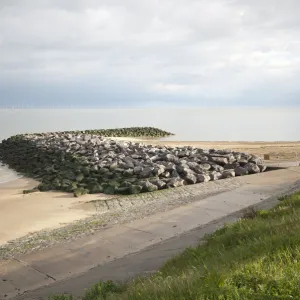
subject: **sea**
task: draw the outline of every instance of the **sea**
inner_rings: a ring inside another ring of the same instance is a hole
[[[73,130],[102,129],[141,126],[153,126],[176,134],[163,140],[185,141],[300,141],[300,107],[288,108],[222,107],[205,107],[203,108],[171,108],[123,109],[0,109],[0,142],[4,139],[17,134],[60,131]],[[14,179],[20,176],[0,163],[0,184]]]

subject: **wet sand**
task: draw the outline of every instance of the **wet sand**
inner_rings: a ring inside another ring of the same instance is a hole
[[[92,215],[96,212],[93,206],[86,202],[97,199],[98,200],[111,198],[112,196],[102,194],[86,195],[76,199],[72,194],[57,192],[38,192],[24,195],[22,190],[34,188],[39,182],[25,178],[21,178],[0,184],[0,245],[12,240],[40,230],[59,228],[77,220],[83,219]]]

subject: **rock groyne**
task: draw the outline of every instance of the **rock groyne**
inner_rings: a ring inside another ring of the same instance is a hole
[[[207,150],[191,147],[171,147],[146,145],[142,143],[112,140],[95,133],[77,132],[65,132],[18,135],[2,141],[0,145],[0,159],[10,167],[30,177],[35,178],[42,183],[36,189],[41,191],[58,190],[74,193],[74,197],[89,193],[122,194],[134,194],[154,191],[167,188],[174,188],[180,186],[263,172],[267,169],[261,158],[249,154],[224,150]]]

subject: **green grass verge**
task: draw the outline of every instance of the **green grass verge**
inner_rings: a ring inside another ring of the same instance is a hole
[[[213,234],[205,237],[206,243],[194,248],[185,249],[185,252],[169,261],[157,274],[145,279],[139,279],[123,285],[110,282],[102,282],[87,290],[83,300],[118,299],[173,299],[192,300],[201,299],[300,299],[300,192],[282,199],[280,204],[270,210],[257,212],[255,217],[250,219],[242,219],[232,224],[227,225]],[[70,300],[72,296],[59,296],[50,299],[61,300]]]

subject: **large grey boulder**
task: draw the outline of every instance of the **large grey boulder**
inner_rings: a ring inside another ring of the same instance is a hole
[[[210,156],[210,161],[214,162],[215,163],[222,166],[228,164],[229,162],[227,158],[226,157],[222,157],[212,156],[211,158]]]
[[[222,173],[215,171],[210,172],[209,174],[211,181],[213,181],[218,180],[222,178]]]
[[[224,170],[222,173],[222,178],[227,179],[225,178],[230,178],[235,177],[235,171],[232,169],[226,169],[228,170]]]
[[[158,179],[154,179],[150,180],[150,182],[158,187],[158,189],[162,189],[166,187],[166,183],[163,181],[157,178]]]
[[[135,168],[134,166],[133,173],[136,175],[140,175],[143,171],[144,168],[140,166],[136,166]]]
[[[148,178],[153,176],[153,172],[154,168],[152,167],[148,167],[148,166],[143,169],[142,170],[139,175],[140,175],[141,178]]]
[[[236,176],[241,176],[248,175],[249,173],[249,172],[246,168],[239,166],[235,167],[234,169]]]
[[[197,183],[201,183],[210,181],[211,179],[210,175],[202,174],[198,174],[197,176],[196,174],[197,182]]]
[[[180,178],[173,178],[168,182],[167,187],[170,188],[177,187],[185,185],[184,184],[184,180]]]
[[[260,170],[260,172],[265,172],[267,170],[267,166],[265,165],[259,164],[258,166]]]
[[[191,173],[189,173],[184,176],[184,180],[189,184],[195,184],[197,181],[197,179],[195,175]]]
[[[153,192],[158,190],[158,186],[148,181],[145,181],[142,188],[142,191],[147,192]]]
[[[252,163],[248,163],[243,167],[250,173],[248,174],[253,174],[260,173],[260,169],[256,164]]]

